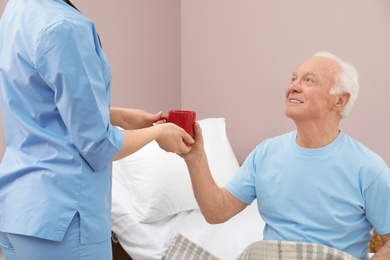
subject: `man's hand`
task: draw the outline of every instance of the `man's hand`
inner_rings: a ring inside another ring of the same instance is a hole
[[[390,259],[390,232],[389,234],[381,235],[381,238],[383,242],[383,245],[378,251],[371,259],[374,260],[386,260]]]
[[[204,145],[202,130],[198,122],[195,122],[194,129],[194,137],[193,137],[195,141],[192,145],[191,143],[191,150],[189,153],[183,154],[180,156],[186,161],[188,161],[195,160],[202,156],[205,156]]]

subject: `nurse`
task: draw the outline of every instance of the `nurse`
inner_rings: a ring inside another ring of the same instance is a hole
[[[171,123],[152,125],[161,118],[161,113],[151,114],[141,110],[110,107],[111,97],[111,76],[110,67],[102,48],[93,23],[67,2],[60,0],[9,0],[0,23],[0,101],[6,139],[6,151],[0,167],[0,245],[7,260],[66,260],[86,259],[107,260],[112,258],[110,237],[111,189],[111,161],[130,155],[154,139],[166,151],[182,154],[188,153],[194,140],[182,129]]]

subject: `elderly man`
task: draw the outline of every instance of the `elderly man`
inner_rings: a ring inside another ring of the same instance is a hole
[[[348,115],[358,93],[357,71],[350,64],[329,53],[318,53],[298,66],[292,75],[291,82],[286,91],[286,103],[285,114],[295,122],[296,130],[286,134],[265,140],[252,151],[235,177],[223,188],[218,188],[211,176],[203,146],[201,130],[198,124],[195,125],[195,142],[190,153],[183,156],[187,164],[190,173],[195,195],[204,216],[209,223],[220,223],[226,221],[244,209],[256,199],[260,214],[266,224],[264,231],[264,240],[283,240],[321,244],[341,250],[361,259],[368,259],[368,246],[373,226],[380,234],[385,244],[372,259],[390,259],[390,204],[387,200],[390,196],[390,170],[382,158],[338,129],[342,118]]]

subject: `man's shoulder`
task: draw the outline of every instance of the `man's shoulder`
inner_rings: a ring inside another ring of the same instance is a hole
[[[286,148],[290,147],[292,139],[296,137],[296,131],[292,131],[287,133],[286,133],[265,139],[260,144],[259,143],[255,149],[258,153],[270,152],[273,151],[273,152],[285,150],[283,147]]]
[[[343,147],[347,148],[345,149],[350,149],[350,152],[353,153],[359,154],[363,156],[366,156],[374,158],[382,159],[379,154],[374,151],[364,144],[356,139],[344,133],[344,138]]]
[[[345,135],[341,150],[339,148],[339,152],[344,154],[351,158],[356,162],[363,163],[367,166],[371,166],[375,168],[379,168],[388,167],[385,161],[379,154],[368,147],[361,142],[350,136],[346,134]]]
[[[293,131],[285,133],[278,135],[266,139],[263,141],[270,144],[279,143],[290,142],[292,138],[294,138],[296,135],[296,131]]]

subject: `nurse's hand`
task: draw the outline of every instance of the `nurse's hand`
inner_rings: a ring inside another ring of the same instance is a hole
[[[162,149],[168,152],[172,152],[180,155],[189,153],[191,150],[191,146],[194,142],[194,140],[185,130],[178,126],[172,123],[159,123],[154,126],[159,132],[158,136],[155,140]]]
[[[163,116],[161,111],[155,114],[152,114],[140,109],[130,109],[114,107],[110,109],[110,121],[112,125],[118,126],[126,130],[132,130],[136,129],[145,128],[151,126]]]

